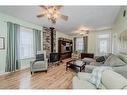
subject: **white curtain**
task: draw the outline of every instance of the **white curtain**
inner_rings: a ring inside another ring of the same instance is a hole
[[[76,46],[75,44],[76,48],[76,51],[81,52],[85,49],[84,48],[83,37],[79,37],[79,39],[77,36],[76,41]]]
[[[23,59],[30,58],[34,57],[34,48],[33,45],[34,47],[33,42],[33,31],[34,30],[30,29],[24,27],[20,27],[20,59]]]

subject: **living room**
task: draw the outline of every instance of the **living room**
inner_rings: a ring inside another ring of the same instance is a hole
[[[57,5],[51,6],[42,5],[38,6],[0,6],[0,69],[0,89],[71,89],[127,89],[127,72],[126,68],[127,60],[127,31],[126,27],[127,23],[127,18],[126,14],[127,8],[126,6],[71,6]],[[101,75],[100,83],[101,87],[97,84],[99,82],[91,83],[88,78],[94,76],[94,73],[98,73],[96,76],[100,78],[99,74]]]

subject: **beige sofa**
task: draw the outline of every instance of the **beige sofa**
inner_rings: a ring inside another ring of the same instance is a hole
[[[110,70],[107,70],[103,72],[102,75],[101,81],[102,83],[102,88],[100,89],[127,89],[127,79],[122,76],[119,74],[115,72]],[[89,73],[85,73],[81,72],[77,74],[78,75],[74,77],[72,83],[72,88],[75,89],[97,89],[96,86],[88,81],[91,74]]]
[[[111,66],[115,72],[116,72],[122,75],[122,76],[124,76],[125,78],[127,78],[127,55],[126,54],[118,54],[116,55],[120,60],[122,60],[124,63],[121,64],[122,63],[117,61],[118,59],[115,60],[115,59],[113,59],[114,62],[113,62],[113,65],[112,65],[112,61],[109,62],[110,61],[106,62],[106,64],[100,64],[96,62],[91,62],[90,65],[87,65],[85,66],[85,72],[90,73],[93,71],[94,68],[98,67],[98,66],[104,66],[104,65],[109,64],[108,66]],[[115,63],[117,63],[115,64]],[[116,62],[115,61],[116,61]],[[109,63],[110,63],[110,64]]]

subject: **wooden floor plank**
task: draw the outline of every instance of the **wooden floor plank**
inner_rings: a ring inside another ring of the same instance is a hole
[[[71,89],[72,85],[72,79],[75,74],[74,72],[70,70],[66,71],[66,67],[65,64],[67,60],[64,60],[62,65],[62,63],[58,66],[56,66],[50,67],[47,73],[43,72],[39,72],[34,74],[35,75],[31,75],[30,72],[29,68],[24,70],[16,71],[18,72],[10,73],[5,75],[1,75],[0,78],[0,89]]]

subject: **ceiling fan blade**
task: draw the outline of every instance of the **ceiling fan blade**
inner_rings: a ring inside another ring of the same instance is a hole
[[[68,16],[67,16],[60,14],[60,18],[61,18],[66,21],[68,20]]]
[[[48,9],[48,7],[43,5],[41,5],[39,6],[46,10]]]
[[[60,5],[56,5],[58,6],[55,6],[57,10],[59,10],[64,6]]]
[[[36,16],[39,18],[40,17],[46,16],[44,14],[40,14]]]

